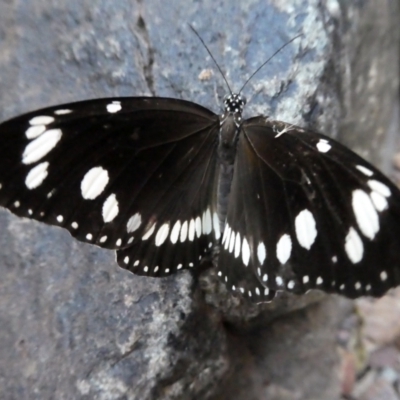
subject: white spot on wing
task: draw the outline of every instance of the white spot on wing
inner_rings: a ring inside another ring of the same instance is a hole
[[[168,223],[165,223],[159,228],[155,238],[155,244],[156,246],[160,246],[164,243],[168,236],[170,227]]]
[[[261,266],[264,262],[266,258],[266,250],[265,246],[263,242],[260,242],[258,245],[257,250],[257,254],[258,260]]]
[[[54,114],[59,115],[64,115],[68,114],[72,112],[72,110],[68,109],[60,109],[55,111],[54,110]]]
[[[55,121],[54,117],[50,116],[36,116],[29,121],[30,125],[47,125]]]
[[[391,195],[391,191],[389,187],[382,183],[376,180],[369,180],[367,183],[370,188],[385,197],[389,197]]]
[[[195,236],[195,223],[194,219],[191,219],[189,225],[188,237],[190,241],[193,241]]]
[[[377,211],[381,212],[388,208],[388,202],[384,196],[383,196],[379,193],[375,191],[372,191],[370,194],[371,200],[374,206]]]
[[[141,222],[141,217],[140,213],[136,213],[131,217],[130,218],[127,223],[127,232],[130,233],[131,233],[137,230],[140,226],[142,221]]]
[[[280,239],[277,244],[276,253],[277,257],[281,264],[285,264],[288,260],[290,258],[292,247],[292,242],[290,237],[288,234],[284,234]]]
[[[180,242],[185,242],[187,238],[188,230],[188,223],[186,220],[182,225],[180,235]]]
[[[34,189],[41,185],[45,179],[48,175],[48,170],[49,163],[47,162],[42,162],[31,169],[27,175],[25,180],[25,184],[28,189]]]
[[[93,239],[93,235],[90,233],[89,232],[86,236],[87,241],[88,240],[92,240]]]
[[[119,238],[116,242],[116,246],[119,246],[117,247],[121,246],[122,242],[122,239]]]
[[[316,146],[319,152],[324,153],[328,152],[331,148],[331,146],[327,140],[325,139],[320,139]]]
[[[71,223],[71,227],[74,229],[78,229],[79,226],[77,222],[76,223],[75,221]]]
[[[198,217],[195,220],[195,225],[196,235],[198,239],[201,235],[202,230],[201,219],[202,218]]]
[[[353,227],[351,227],[345,239],[345,250],[351,262],[355,264],[361,261],[361,260],[363,256],[364,249],[362,241],[360,237],[356,231]]]
[[[368,176],[372,176],[374,172],[369,169],[361,165],[357,165],[356,168],[365,175]]]
[[[57,221],[60,223],[62,223],[64,219],[65,218],[61,215],[58,215],[57,217]]]
[[[108,172],[104,169],[99,166],[98,167],[94,167],[89,170],[85,175],[81,183],[81,189],[82,197],[87,200],[92,200],[96,198],[103,192],[109,181],[109,176]]]
[[[108,196],[108,197],[105,201],[102,208],[102,216],[105,223],[111,222],[118,215],[119,211],[119,205],[115,194],[112,194]]]
[[[173,244],[177,243],[179,236],[179,235],[181,228],[181,223],[179,219],[174,225],[171,231],[170,239]]]
[[[231,228],[227,223],[226,228],[226,237],[224,245],[224,248],[227,250],[229,246],[229,242],[232,230],[231,229]]]
[[[359,189],[353,191],[352,199],[352,203],[353,211],[355,215],[357,223],[359,228],[363,234],[365,236],[371,240],[374,239],[375,235],[379,230],[379,217],[375,208],[368,194]]]
[[[60,129],[52,129],[48,130],[32,141],[26,146],[22,156],[22,162],[25,164],[30,164],[40,160],[50,152],[57,144],[62,137],[62,133]]]
[[[144,241],[149,239],[152,234],[154,233],[156,225],[156,223],[153,223],[153,224],[142,237],[142,241],[143,239]]]
[[[242,260],[245,265],[248,266],[250,259],[250,249],[249,244],[246,238],[243,238],[242,249]]]
[[[236,235],[235,243],[235,247],[234,254],[235,258],[239,257],[241,249],[241,240],[239,232]]]
[[[202,228],[203,234],[209,235],[212,231],[212,221],[210,209],[207,209],[203,214],[202,224]]]
[[[386,281],[388,277],[388,275],[386,271],[382,271],[380,274],[380,278],[382,281]]]
[[[219,220],[218,215],[215,211],[213,214],[213,226],[216,239],[216,240],[220,240],[219,239],[221,235]]]
[[[45,125],[36,125],[28,128],[25,133],[26,137],[31,140],[41,135],[46,129]]]
[[[302,277],[304,278],[302,279],[304,284],[307,284],[309,281],[309,276],[306,275]]]
[[[101,243],[105,243],[107,239],[107,236],[102,236],[99,241]]]
[[[228,231],[229,225],[230,224],[226,223],[224,229],[223,237],[222,240],[222,244],[224,244],[226,240],[228,235]]]
[[[113,101],[113,102],[107,105],[106,107],[108,112],[111,113],[115,113],[121,110],[122,109],[121,104],[119,101]]]
[[[316,222],[312,214],[308,209],[303,209],[297,216],[295,220],[295,229],[297,238],[300,245],[305,249],[309,250],[313,244],[317,236]]]

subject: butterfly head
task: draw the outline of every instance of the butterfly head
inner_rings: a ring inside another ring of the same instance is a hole
[[[232,93],[231,94],[226,96],[224,99],[224,110],[226,114],[236,114],[240,115],[241,114],[246,103],[246,98],[240,94]]]

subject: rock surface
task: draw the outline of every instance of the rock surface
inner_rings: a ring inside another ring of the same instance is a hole
[[[0,391],[2,399],[297,399],[338,399],[343,388],[341,338],[344,322],[352,319],[352,303],[335,296],[325,297],[322,301],[286,298],[272,305],[253,307],[226,293],[209,270],[198,283],[186,272],[161,280],[139,277],[117,267],[112,253],[74,241],[67,232],[16,217],[0,209]],[[304,35],[285,49],[248,84],[244,92],[248,99],[247,115],[261,114],[322,131],[341,140],[380,166],[387,166],[395,139],[387,132],[398,132],[398,126],[390,125],[398,97],[398,3],[373,0],[350,3],[329,0],[322,5],[316,0],[230,2],[214,0],[173,2],[173,6],[156,0],[107,2],[38,0],[34,2],[13,0],[0,2],[0,121],[39,107],[96,97],[135,95],[171,96],[199,102],[217,112],[226,88],[208,55],[186,25],[188,21],[196,27],[224,70],[233,89],[238,89],[249,75],[279,47],[300,32]]]

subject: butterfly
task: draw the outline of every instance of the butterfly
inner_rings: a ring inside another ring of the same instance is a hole
[[[218,276],[228,289],[257,303],[271,301],[282,290],[302,294],[313,288],[354,298],[363,295],[379,296],[400,283],[400,191],[390,180],[364,159],[329,137],[263,116],[242,120],[242,114],[246,101],[241,92],[251,78],[275,55],[300,35],[287,42],[254,72],[237,93],[233,93],[223,73],[197,31],[190,26],[217,65],[229,89],[220,116],[194,102],[160,97],[128,97],[97,99],[50,107],[22,115],[0,124],[0,205],[17,215],[65,228],[78,240],[116,251],[117,264],[139,275],[164,277],[185,269],[198,271],[203,262],[211,260]]]

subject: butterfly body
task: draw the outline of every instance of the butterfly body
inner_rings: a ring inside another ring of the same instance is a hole
[[[199,105],[184,100],[139,97],[93,100],[52,107],[23,115],[0,124],[0,204],[18,215],[66,228],[76,239],[116,251],[118,265],[140,275],[163,277],[183,269],[195,269],[213,253],[217,274],[231,291],[240,293],[256,303],[271,300],[279,289],[301,294],[313,288],[355,297],[362,295],[380,295],[400,282],[400,257],[398,252],[400,232],[400,194],[398,189],[374,167],[351,151],[328,137],[261,116],[242,121],[241,115],[246,100],[232,93],[225,101],[223,114],[219,116]]]

